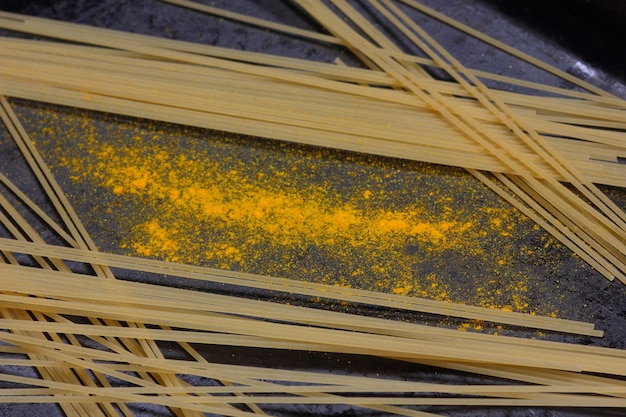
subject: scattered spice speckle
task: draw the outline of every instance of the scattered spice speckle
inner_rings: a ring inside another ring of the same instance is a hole
[[[559,244],[460,169],[296,145],[177,126],[81,112],[46,111],[36,107],[38,123],[45,126],[32,135],[58,177],[67,179],[83,194],[73,196],[79,204],[90,204],[95,212],[107,217],[110,234],[98,237],[101,246],[127,254],[359,288],[545,315],[558,311],[558,300],[546,300],[543,277],[535,276],[534,257],[558,269],[557,260],[543,255],[547,247]],[[466,323],[461,328],[482,329],[482,323]]]

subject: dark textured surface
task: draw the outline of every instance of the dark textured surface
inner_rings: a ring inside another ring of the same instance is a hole
[[[626,38],[626,2],[618,0],[558,0],[554,1],[528,0],[516,0],[512,1],[490,0],[496,7],[497,11],[508,15],[527,26],[531,30],[542,34],[556,41],[563,49],[574,53],[593,65],[602,68],[614,77],[624,80],[626,76],[626,56],[616,52],[623,48],[622,40]]]
[[[457,19],[492,35],[558,67],[589,79],[593,83],[624,97],[622,63],[623,58],[615,42],[613,24],[607,25],[605,32],[597,19],[592,22],[573,8],[562,14],[552,5],[544,8],[544,2],[526,1],[429,0],[424,2]],[[217,45],[331,62],[338,56],[349,61],[349,54],[339,49],[285,37],[149,0],[121,0],[37,1],[6,1],[1,3],[1,9],[106,27]],[[564,295],[570,297],[579,318],[594,322],[607,333],[603,339],[568,338],[573,341],[625,349],[623,337],[626,330],[626,313],[623,300],[624,290],[622,284],[606,282],[577,259],[569,259],[567,250],[559,250],[554,254],[565,258],[560,270],[546,272],[554,282],[562,280]],[[215,360],[242,361],[257,365],[297,366],[306,369],[346,368],[357,374],[378,374],[429,380],[462,381],[461,376],[441,370],[434,374],[428,369],[410,369],[389,361],[294,353],[289,355],[241,349],[234,351],[213,350],[207,353]],[[445,28],[416,14],[417,19],[464,63],[469,66],[551,84],[564,85],[553,77]],[[216,1],[211,3],[255,16],[313,29],[317,26],[287,2],[264,0]],[[497,409],[439,408],[430,410],[453,416],[561,416],[626,415],[622,410],[609,410]],[[49,405],[0,405],[0,416],[59,415],[59,409]],[[277,415],[359,415],[354,410],[341,408],[293,408],[282,409]],[[0,160],[4,172],[22,170],[16,163],[19,157],[3,137],[1,144],[6,150]],[[159,408],[137,408],[137,415],[153,416],[170,415]],[[626,200],[624,190],[608,190],[623,207]],[[24,175],[22,187],[33,190],[28,177]],[[550,335],[554,340],[564,340],[561,335]],[[79,195],[84,191],[72,189],[73,195]],[[580,70],[586,67],[594,68],[594,72]],[[91,223],[86,210],[84,222]],[[578,42],[581,35],[586,42]]]

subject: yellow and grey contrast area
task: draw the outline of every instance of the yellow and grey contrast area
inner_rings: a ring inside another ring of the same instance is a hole
[[[56,173],[72,182],[71,189],[88,190],[76,199],[100,198],[106,204],[95,207],[109,223],[106,228],[116,230],[114,242],[99,242],[105,246],[132,255],[392,293],[543,315],[560,315],[565,308],[558,297],[537,297],[551,289],[551,282],[526,267],[538,263],[555,269],[562,260],[550,259],[543,252],[557,243],[519,212],[497,198],[462,169],[262,140],[211,131],[109,117],[93,121],[91,113],[63,113],[32,107],[43,127],[33,136]],[[534,238],[520,238],[520,233],[530,233]]]

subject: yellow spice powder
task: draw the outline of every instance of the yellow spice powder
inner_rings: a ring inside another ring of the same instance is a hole
[[[132,121],[95,121],[86,113],[39,114],[46,126],[36,137],[51,165],[85,190],[105,196],[102,211],[114,222],[115,242],[104,242],[126,253],[168,260],[389,292],[401,295],[414,296],[544,314],[556,311],[550,303],[531,305],[530,296],[538,284],[529,285],[529,277],[519,265],[519,258],[531,256],[533,251],[514,238],[520,224],[528,228],[528,220],[492,196],[462,170],[226,135],[206,131]]]

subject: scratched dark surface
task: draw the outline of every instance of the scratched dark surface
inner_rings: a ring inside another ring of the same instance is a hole
[[[621,97],[626,98],[624,83],[626,76],[623,49],[624,30],[620,24],[626,13],[620,2],[602,1],[541,2],[537,1],[429,0],[423,2],[454,18],[479,29],[530,54],[589,81]],[[217,24],[215,18],[151,0],[7,1],[0,1],[0,9],[63,20],[222,46],[332,62],[337,51],[322,45],[268,33],[258,29],[226,21]],[[607,332],[602,339],[580,339],[575,341],[625,349],[626,315],[624,287],[618,283],[609,283],[587,268],[576,278],[585,283],[576,288],[584,305],[572,307],[585,309],[581,316]],[[427,369],[406,369],[404,365],[390,361],[334,356],[268,352],[254,354],[238,352],[241,362],[271,364],[298,363],[303,368],[310,367],[320,369],[343,366],[350,361],[350,366],[364,374],[376,374],[426,378],[431,381],[462,381],[464,376],[444,371],[434,373]],[[441,25],[416,16],[437,39],[468,66],[555,85],[563,84],[552,77],[447,29]],[[317,30],[316,25],[289,2],[266,0],[211,1],[210,3],[259,17]],[[552,409],[523,409],[446,408],[442,407],[427,410],[453,416],[594,416],[598,415],[613,416],[626,415],[624,410]],[[0,416],[61,416],[60,410],[55,405],[20,405],[0,404]],[[360,415],[360,411],[347,408],[287,407],[276,411],[276,415]],[[15,153],[3,152],[0,156],[1,168],[11,170],[21,169],[14,161]],[[140,416],[166,416],[167,411],[154,407],[140,407],[135,409]],[[622,207],[626,207],[626,192],[614,189],[610,193]],[[216,361],[232,353],[218,350],[210,353]]]

